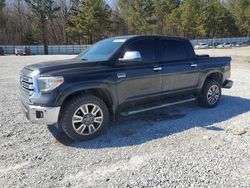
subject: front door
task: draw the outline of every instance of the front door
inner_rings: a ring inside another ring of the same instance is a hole
[[[142,62],[133,62],[125,63],[119,62],[116,70],[117,82],[117,93],[119,105],[128,102],[139,100],[145,98],[161,95],[162,77],[162,67],[161,63],[157,62],[156,57],[156,43],[155,39],[149,38],[145,38],[143,39],[138,39],[127,45],[125,49],[124,53],[120,54],[123,56],[126,51],[139,51],[142,57]]]

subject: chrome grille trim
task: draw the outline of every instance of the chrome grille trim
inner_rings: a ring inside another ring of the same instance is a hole
[[[27,68],[23,68],[20,72],[20,98],[23,103],[28,104],[33,104],[36,99],[40,97],[41,93],[39,92],[37,80],[40,76],[40,73],[38,69],[31,70]]]
[[[31,83],[33,82],[32,78],[28,77],[25,75],[21,73],[20,76],[22,78],[24,82]]]
[[[32,77],[31,76],[31,75],[33,71],[28,69],[24,69],[26,68],[22,69],[21,73],[20,74],[20,86],[21,94],[23,98],[28,98],[33,95],[34,91],[34,81]]]
[[[28,88],[23,87],[22,89],[24,93],[30,96],[35,92],[32,90],[26,89]]]
[[[22,83],[22,87],[25,89],[32,90],[34,89],[33,83],[31,82],[27,82],[23,81]]]

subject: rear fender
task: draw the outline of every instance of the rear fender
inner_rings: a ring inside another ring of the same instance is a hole
[[[225,78],[224,77],[224,73],[220,70],[212,70],[205,73],[202,73],[200,77],[200,80],[198,85],[198,89],[202,89],[204,84],[206,80],[209,76],[210,75],[216,73],[222,75],[222,76],[221,80],[222,84]]]

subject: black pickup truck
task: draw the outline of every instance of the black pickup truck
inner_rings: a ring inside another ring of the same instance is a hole
[[[211,108],[217,105],[221,96],[221,88],[231,88],[233,83],[229,80],[230,74],[230,57],[210,57],[206,55],[200,56],[196,55],[192,46],[188,39],[183,38],[159,36],[124,36],[110,38],[100,41],[90,47],[71,60],[64,60],[35,64],[23,68],[20,74],[20,90],[22,107],[27,118],[31,121],[38,124],[56,124],[71,138],[75,140],[85,140],[93,138],[100,134],[107,126],[110,120],[114,120],[116,115],[122,115],[126,116],[146,111],[196,100],[200,106]]]

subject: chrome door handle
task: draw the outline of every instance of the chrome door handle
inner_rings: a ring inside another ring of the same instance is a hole
[[[195,64],[191,64],[190,66],[193,68],[197,67],[199,65]]]
[[[117,77],[118,79],[125,78],[126,78],[126,73],[117,73]]]
[[[156,71],[161,71],[162,69],[162,67],[154,67],[153,70]]]

